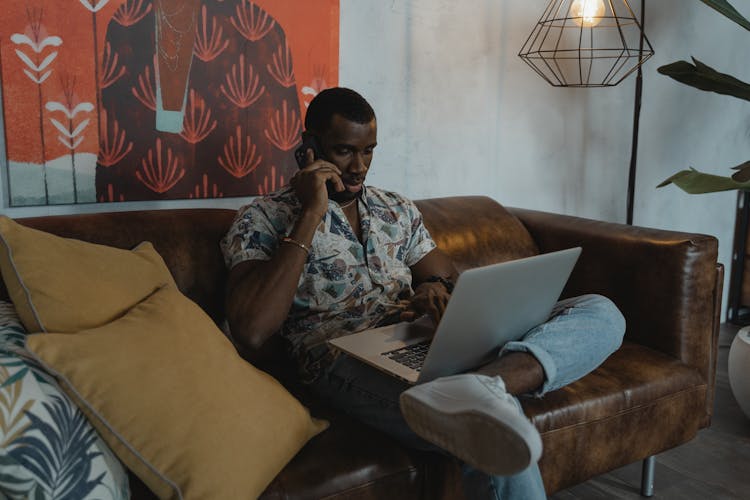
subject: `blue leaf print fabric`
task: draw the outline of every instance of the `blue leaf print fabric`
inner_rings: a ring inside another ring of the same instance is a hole
[[[90,499],[119,500],[129,498],[129,486],[126,471],[75,404],[62,392],[53,377],[46,373],[25,350],[25,333],[11,303],[0,302],[0,498],[21,499],[66,499],[75,500]]]
[[[96,443],[97,434],[81,413],[77,411],[60,397],[53,396],[50,402],[41,403],[52,418],[52,422],[47,422],[32,413],[27,413],[30,423],[25,435],[16,440],[15,445],[8,454],[36,476],[53,498],[66,499],[86,498],[101,481],[103,473],[88,481],[92,469],[91,462],[102,453],[87,451]]]
[[[347,333],[358,331],[393,321],[406,306],[412,294],[410,268],[436,247],[423,223],[422,216],[415,204],[399,194],[366,186],[358,203],[363,240],[361,244],[338,203],[329,200],[328,211],[316,231],[291,310],[281,332],[289,341],[304,381],[313,381],[335,355],[326,344],[328,340]],[[221,242],[226,264],[230,268],[246,260],[271,260],[281,238],[290,233],[301,211],[301,206],[292,188],[288,187],[263,197],[240,209],[230,229]]]

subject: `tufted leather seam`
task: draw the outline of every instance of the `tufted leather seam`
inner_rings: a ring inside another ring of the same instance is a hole
[[[332,495],[321,497],[321,500],[341,498],[343,495],[344,499],[350,493],[368,488],[374,484],[377,484],[396,479],[400,476],[409,475],[416,472],[419,475],[419,469],[411,465],[407,470],[403,470],[373,479],[367,482],[345,490],[340,491]]]
[[[615,414],[603,418],[595,419],[588,419],[584,422],[576,423],[576,424],[541,432],[542,436],[552,435],[556,433],[600,423],[619,418],[624,415],[646,408],[656,406],[662,402],[680,397],[683,393],[694,392],[702,388],[707,389],[706,383],[696,386],[652,400],[647,403],[632,407],[619,411]]]

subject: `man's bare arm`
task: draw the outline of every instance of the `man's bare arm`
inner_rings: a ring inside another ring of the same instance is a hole
[[[246,348],[257,349],[271,336],[280,329],[290,310],[307,257],[307,251],[293,243],[280,243],[275,253],[269,261],[253,260],[237,264],[230,272],[228,280],[226,310],[231,334],[235,341]],[[327,210],[328,196],[325,184],[329,180],[339,192],[344,189],[338,167],[325,161],[315,161],[311,150],[307,152],[308,165],[290,180],[302,206],[302,211],[292,230],[287,236],[296,242],[310,248],[316,230]]]
[[[233,267],[228,277],[226,310],[231,333],[234,340],[246,348],[257,349],[274,333],[279,330],[288,314],[297,289],[299,279],[303,271],[307,256],[307,251],[293,244],[280,244],[270,261],[254,260],[242,262]],[[289,237],[309,248],[317,225],[320,221],[320,215],[302,216]]]
[[[426,281],[429,277],[436,276],[444,277],[455,283],[458,273],[452,261],[442,250],[435,248],[410,268],[412,275],[412,283],[415,288]]]
[[[437,277],[445,279],[451,283],[455,283],[458,273],[451,259],[444,253],[436,248],[411,267],[412,279],[412,284],[415,294],[412,298],[408,309],[401,314],[401,321],[411,321],[424,314],[430,315],[437,324],[445,310],[451,291],[439,281],[431,281],[431,279]]]

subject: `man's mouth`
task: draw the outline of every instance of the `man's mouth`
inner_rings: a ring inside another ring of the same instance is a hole
[[[364,179],[345,179],[344,183],[346,190],[352,193],[356,193],[361,191]]]

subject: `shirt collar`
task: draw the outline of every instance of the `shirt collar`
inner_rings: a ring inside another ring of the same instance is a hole
[[[369,205],[368,190],[367,188],[364,184],[362,187],[362,194],[361,198],[360,198],[368,212],[369,212]]]

